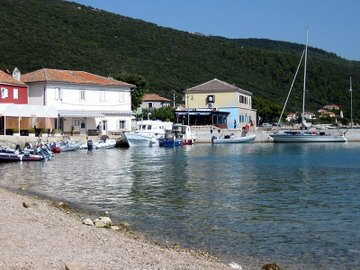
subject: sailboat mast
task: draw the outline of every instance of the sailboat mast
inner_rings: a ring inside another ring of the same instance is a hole
[[[353,129],[353,112],[352,97],[352,77],[350,77],[350,88],[351,102],[351,129]]]
[[[304,69],[304,73],[303,90],[303,100],[302,117],[302,123],[304,126],[305,122],[305,102],[306,84],[307,66],[307,57],[308,39],[308,29],[306,29],[306,41],[305,54]]]

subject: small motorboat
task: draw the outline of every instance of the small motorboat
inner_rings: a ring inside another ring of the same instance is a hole
[[[60,145],[59,144],[55,142],[51,142],[49,145],[50,149],[53,153],[60,153],[61,151]]]
[[[116,140],[112,139],[106,139],[105,141],[101,140],[97,142],[94,143],[94,148],[97,149],[107,149],[114,148],[116,145]]]
[[[100,140],[96,142],[92,141],[94,140],[89,139],[86,143],[81,145],[80,148],[81,149],[85,149],[89,150],[96,149],[107,149],[114,148],[116,145],[116,140],[112,139]]]
[[[21,153],[6,153],[0,152],[0,162],[6,162],[25,161],[41,161],[45,159],[43,155],[39,154]]]
[[[44,145],[42,146],[37,147],[36,149],[32,149],[31,145],[27,143],[27,146],[23,149],[25,150],[21,150],[19,145],[17,145],[15,149],[1,147],[0,150],[0,162],[5,162],[26,161],[37,161],[48,160],[52,157],[52,153],[48,147]]]
[[[169,131],[171,130],[165,132],[165,136],[158,139],[159,146],[162,147],[175,147],[182,146],[184,141],[180,133],[174,130]]]
[[[236,143],[243,143],[250,142],[255,140],[256,135],[249,135],[240,137],[236,137],[232,134],[228,135],[226,135],[219,138],[218,138],[215,136],[212,137],[212,143],[215,144],[219,144]]]
[[[74,151],[80,149],[81,144],[79,143],[81,142],[75,141],[66,140],[61,142],[60,142],[59,146],[61,150],[61,152],[65,152]]]
[[[174,138],[160,138],[159,141],[159,146],[162,147],[176,147],[181,146],[183,145],[183,141],[182,139]]]

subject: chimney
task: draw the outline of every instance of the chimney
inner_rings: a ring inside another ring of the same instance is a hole
[[[21,73],[20,71],[16,66],[12,73],[12,76],[15,80],[20,81],[21,81]]]

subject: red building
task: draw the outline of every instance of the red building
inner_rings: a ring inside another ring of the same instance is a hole
[[[26,104],[28,104],[28,89],[27,85],[20,81],[20,73],[16,68],[13,73],[15,78],[17,75],[19,80],[17,80],[10,75],[0,70],[0,103]]]

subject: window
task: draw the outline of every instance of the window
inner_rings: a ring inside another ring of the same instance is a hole
[[[79,127],[80,125],[80,120],[78,119],[73,119],[73,126],[75,127]]]
[[[250,97],[245,96],[241,95],[239,95],[239,103],[246,104],[250,104]]]
[[[13,91],[13,99],[18,99],[18,89],[14,88]]]
[[[148,105],[149,108],[152,108],[153,107],[153,103],[151,102],[149,102]]]
[[[101,102],[105,102],[105,91],[104,90],[100,90],[100,100]]]
[[[4,99],[8,97],[8,89],[6,88],[1,88],[1,98]]]
[[[125,129],[126,121],[122,120],[121,120],[117,123],[119,123],[119,129],[121,130]]]
[[[85,100],[85,90],[80,90],[80,100]]]
[[[151,124],[150,126],[149,124],[147,127],[148,130],[151,130],[152,128]]]
[[[215,101],[215,96],[213,95],[208,95],[206,99],[206,103],[209,104],[210,103],[214,103]]]

